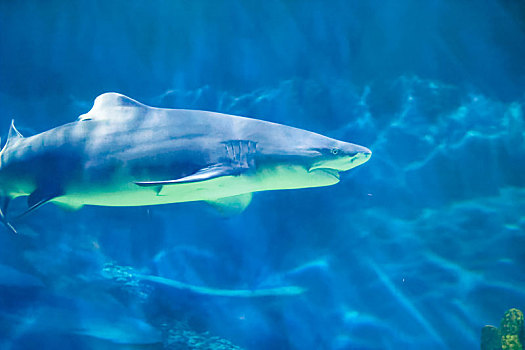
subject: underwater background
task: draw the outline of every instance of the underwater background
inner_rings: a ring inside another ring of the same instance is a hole
[[[35,134],[72,121],[91,108],[95,96],[108,91],[119,92],[152,106],[209,110],[264,119],[309,130],[370,148],[374,153],[369,162],[344,174],[340,183],[332,187],[258,193],[243,214],[224,218],[200,203],[125,208],[87,207],[75,212],[47,204],[19,222],[17,236],[2,228],[0,234],[0,349],[477,349],[483,324],[497,324],[505,309],[525,307],[525,2],[508,0],[460,1],[338,0],[196,1],[0,1],[0,130],[4,140],[12,118],[23,135]]]

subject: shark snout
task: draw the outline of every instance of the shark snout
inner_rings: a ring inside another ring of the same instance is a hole
[[[358,153],[361,153],[362,157],[363,157],[367,160],[364,161],[367,161],[372,155],[372,151],[369,149],[365,147],[362,147],[362,150]]]
[[[367,148],[363,147],[363,150],[358,152],[356,156],[355,156],[350,160],[353,162],[359,162],[353,166],[355,166],[360,165],[368,161],[370,158],[372,154],[372,152]]]
[[[372,154],[371,150],[365,147],[359,146],[359,148],[355,153],[353,156],[348,159],[348,163],[344,170],[348,170],[355,167],[360,165],[363,164],[369,160]]]
[[[340,171],[345,171],[360,165],[368,161],[372,154],[371,150],[363,146],[352,144],[347,144],[347,157],[344,163],[341,167]]]
[[[368,158],[370,158],[372,154],[372,151],[369,149],[365,147],[361,146],[360,145],[356,153],[360,153]]]

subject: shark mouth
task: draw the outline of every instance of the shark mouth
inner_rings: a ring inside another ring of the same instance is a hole
[[[330,168],[326,168],[316,167],[315,168],[311,168],[308,172],[312,172],[319,171],[329,175],[337,180],[341,180],[340,179],[339,171],[335,169]]]

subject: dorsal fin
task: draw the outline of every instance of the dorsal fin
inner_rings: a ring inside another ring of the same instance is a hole
[[[81,121],[95,119],[106,119],[107,117],[105,111],[116,108],[144,108],[148,107],[143,104],[124,95],[117,93],[111,92],[100,95],[95,99],[94,104],[92,108],[88,113],[82,115],[77,118]]]
[[[143,107],[145,106],[141,103],[124,95],[118,93],[112,92],[108,92],[110,93],[105,93],[100,95],[95,99],[93,108],[123,107]]]
[[[4,146],[2,150],[9,146],[8,145],[12,144],[16,141],[23,138],[22,134],[17,130],[14,124],[14,119],[13,119],[10,126],[6,143]]]

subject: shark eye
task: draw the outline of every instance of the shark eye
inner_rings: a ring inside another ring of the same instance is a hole
[[[330,154],[337,155],[339,153],[339,149],[335,148],[332,148],[330,152],[332,153]]]

